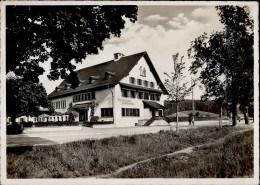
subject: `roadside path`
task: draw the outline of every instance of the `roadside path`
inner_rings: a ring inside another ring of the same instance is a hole
[[[100,139],[112,137],[117,137],[121,135],[132,135],[139,134],[156,133],[162,130],[169,130],[171,129],[175,130],[175,123],[171,126],[155,126],[147,127],[143,126],[135,127],[106,128],[100,128],[78,127],[80,126],[67,128],[66,127],[46,128],[36,128],[28,129],[24,134],[16,135],[7,135],[7,147],[33,146],[40,145],[46,145],[61,144],[76,141],[90,139]],[[218,122],[214,123],[201,123],[194,126],[189,126],[188,123],[179,123],[179,129],[187,129],[196,128],[202,126],[218,126]],[[241,124],[237,126],[247,126]],[[225,125],[230,125],[229,123],[225,123]]]
[[[195,146],[188,147],[178,151],[171,153],[165,154],[160,156],[154,157],[137,162],[130,165],[125,166],[121,168],[120,168],[113,172],[108,174],[100,175],[92,177],[84,177],[87,178],[108,178],[112,176],[117,175],[134,167],[139,164],[143,164],[144,163],[149,162],[155,159],[159,159],[165,157],[170,157],[178,154],[183,153],[189,154],[193,152],[194,148],[199,148],[201,147],[213,145],[220,142],[224,142],[224,140],[227,136],[224,137],[219,139],[213,142],[211,142]],[[251,130],[253,130],[253,127],[250,128],[246,128],[246,129],[234,132],[233,134],[242,133]]]

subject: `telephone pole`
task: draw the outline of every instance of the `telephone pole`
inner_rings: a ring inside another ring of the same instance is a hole
[[[194,93],[193,88],[195,84],[193,83],[195,83],[191,77],[192,94],[192,123],[194,127],[194,121],[195,123],[194,116]]]

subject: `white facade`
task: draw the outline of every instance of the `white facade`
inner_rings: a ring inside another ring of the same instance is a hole
[[[91,108],[87,107],[87,103],[88,104],[95,102],[95,107],[94,116],[99,117],[98,122],[109,122],[114,123],[116,127],[124,127],[135,126],[141,121],[145,122],[154,116],[159,116],[158,109],[152,109],[144,105],[143,99],[138,98],[138,92],[144,92],[149,91],[149,98],[145,101],[153,101],[163,105],[164,101],[159,92],[155,92],[161,89],[160,88],[157,83],[157,82],[144,57],[142,57],[129,73],[123,78],[117,84],[112,87],[105,87],[101,90],[87,90],[81,93],[76,93],[72,95],[53,99],[52,102],[55,108],[55,112],[65,113],[68,108],[70,103],[72,102],[73,107],[83,105],[85,104],[87,108],[83,108],[78,112],[81,112],[81,118],[78,118],[74,121],[85,121],[89,122],[91,118]],[[95,93],[95,99],[85,100],[75,101],[75,96],[83,96],[87,93]],[[111,109],[113,112],[113,114],[106,115],[102,115],[102,109]],[[131,89],[121,87],[120,83],[132,85],[136,87],[141,87],[136,89],[132,87]],[[150,94],[157,94],[160,98],[160,100],[151,100]],[[127,91],[127,97],[123,97],[122,93],[123,90]],[[129,97],[131,92],[129,91],[134,91],[135,97]],[[65,105],[60,106],[56,102],[62,102],[65,101]],[[123,115],[127,112],[132,112],[131,115]],[[142,85],[138,84],[138,80],[142,80]],[[134,83],[131,82],[131,77],[134,78]],[[163,115],[163,111],[161,108],[161,115]],[[58,108],[56,106],[57,104]]]

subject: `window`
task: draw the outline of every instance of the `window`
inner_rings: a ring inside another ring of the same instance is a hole
[[[88,93],[88,95],[87,100],[91,100],[91,93]]]
[[[148,87],[146,86],[148,86],[148,81],[145,80],[144,82],[144,86]]]
[[[154,94],[150,94],[150,100],[155,100],[155,95]]]
[[[135,78],[131,77],[130,78],[130,82],[131,84],[135,84]]]
[[[159,101],[160,101],[160,95],[156,95],[156,100]]]
[[[123,117],[127,116],[134,117],[139,117],[140,115],[139,109],[126,108],[122,108],[122,115]]]
[[[131,91],[130,97],[133,98],[135,98],[135,91]]]
[[[138,92],[138,97],[139,99],[143,99],[143,92]]]
[[[150,82],[150,87],[153,88],[154,88],[154,82]]]
[[[142,80],[140,79],[137,80],[138,85],[142,85]]]
[[[113,117],[113,108],[101,108],[101,117]]]
[[[123,89],[122,92],[122,97],[127,97],[127,90]]]
[[[85,101],[95,99],[95,92],[90,92],[88,93],[82,94],[73,96],[73,102]],[[66,107],[66,104],[65,105]]]
[[[144,95],[144,99],[149,100],[149,93],[145,92]]]

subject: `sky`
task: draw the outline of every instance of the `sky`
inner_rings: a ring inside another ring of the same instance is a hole
[[[113,59],[113,54],[118,52],[125,55],[129,55],[145,51],[147,52],[163,83],[166,77],[163,72],[171,73],[173,70],[173,65],[172,56],[178,52],[182,56],[184,56],[185,68],[184,73],[186,77],[184,81],[190,82],[192,76],[193,78],[197,77],[190,74],[188,70],[191,65],[191,60],[188,59],[187,52],[190,46],[190,42],[205,32],[209,34],[215,31],[220,31],[223,29],[223,25],[219,21],[216,9],[212,6],[181,6],[171,5],[173,6],[156,5],[150,6],[143,5],[138,7],[138,22],[132,23],[126,19],[126,26],[122,31],[120,38],[114,37],[105,41],[104,44],[104,49],[97,55],[88,56],[81,64],[77,64],[77,69],[80,69],[108,61]],[[47,73],[50,66],[49,62],[43,64],[46,71],[40,78],[40,80],[43,84],[48,94],[52,92],[61,82],[63,80],[49,81],[47,77]],[[203,91],[196,86],[194,90],[194,98],[198,100],[203,93]],[[189,95],[187,99],[191,98]]]

